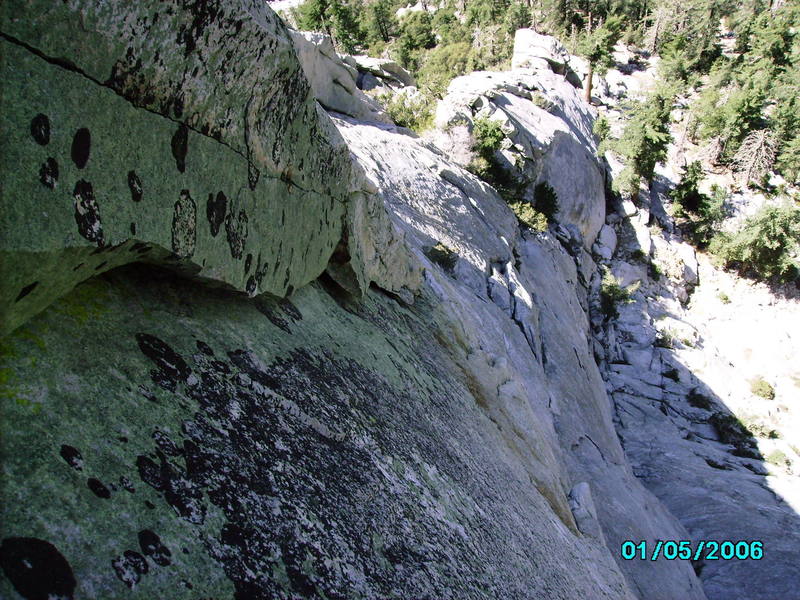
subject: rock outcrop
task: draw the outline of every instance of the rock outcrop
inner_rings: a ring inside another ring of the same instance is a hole
[[[594,155],[596,148],[592,132],[593,110],[581,100],[579,93],[561,76],[546,68],[534,69],[520,69],[503,73],[480,72],[456,78],[449,86],[447,95],[438,105],[436,116],[437,131],[432,139],[444,152],[466,164],[470,159],[471,134],[475,118],[490,118],[501,123],[507,139],[499,153],[499,161],[521,181],[527,182],[527,199],[532,201],[535,184],[546,183],[555,190],[558,200],[557,221],[578,227],[587,250],[591,247],[605,219],[605,198],[604,175]]]
[[[299,60],[317,100],[324,108],[366,121],[391,122],[377,103],[361,92],[358,83],[360,74],[357,68],[340,60],[329,36],[313,32],[292,32],[291,34]]]

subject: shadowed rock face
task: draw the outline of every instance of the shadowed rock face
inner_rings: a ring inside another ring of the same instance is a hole
[[[351,179],[348,152],[316,105],[283,24],[263,2],[105,2],[9,2],[1,6],[3,109],[0,117],[3,193],[0,215],[0,332],[9,332],[83,279],[133,260],[157,263],[253,295],[264,291],[281,296],[319,276],[342,236],[342,222]]]
[[[6,578],[0,580],[2,596],[48,597],[30,582],[50,572],[59,574],[46,591],[64,597],[198,598],[397,597],[464,598],[622,598],[627,594],[625,584],[601,546],[568,530],[524,473],[523,461],[502,442],[502,435],[455,372],[459,372],[439,340],[442,314],[423,297],[412,311],[377,293],[354,305],[332,287],[306,286],[289,301],[236,299],[142,268],[123,270],[83,284],[4,341],[4,363],[15,373],[4,387],[3,468],[13,475],[4,485],[2,511],[5,534],[0,559]]]

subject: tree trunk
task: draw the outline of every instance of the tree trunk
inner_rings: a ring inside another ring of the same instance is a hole
[[[588,72],[584,88],[584,98],[586,102],[591,104],[591,98],[593,81],[594,65],[592,62],[589,62]]]

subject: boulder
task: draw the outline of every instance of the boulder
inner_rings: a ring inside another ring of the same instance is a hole
[[[366,121],[390,122],[389,118],[375,101],[364,94],[357,84],[359,71],[346,63],[337,55],[330,37],[320,33],[290,31],[298,57],[316,98],[324,108]]]
[[[574,61],[580,69],[581,60],[575,60],[557,38],[539,33],[532,29],[518,29],[515,34],[514,47],[512,57],[512,69],[539,69],[546,64],[554,72],[563,76],[575,87],[582,87],[581,78],[570,64]]]
[[[375,58],[359,55],[341,55],[341,58],[344,63],[356,69],[361,73],[368,73],[377,78],[390,87],[396,87],[415,86],[416,82],[411,74],[396,62],[390,59]]]

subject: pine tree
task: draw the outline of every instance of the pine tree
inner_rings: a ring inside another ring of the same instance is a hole
[[[621,21],[615,17],[611,17],[598,27],[583,38],[579,45],[579,51],[587,59],[589,67],[584,88],[584,98],[587,102],[591,102],[591,97],[594,71],[603,72],[613,65],[612,51],[621,34]]]
[[[674,94],[669,88],[662,88],[653,92],[646,101],[637,105],[632,112],[631,118],[625,128],[622,136],[614,146],[614,150],[625,158],[626,167],[621,175],[614,180],[616,189],[635,198],[638,192],[642,177],[649,184],[652,180],[656,165],[666,158],[668,145],[671,139],[669,128],[669,120]]]

